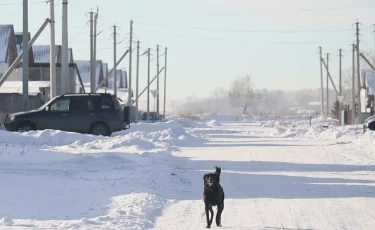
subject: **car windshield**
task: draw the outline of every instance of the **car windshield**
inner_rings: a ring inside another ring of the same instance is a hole
[[[43,110],[56,98],[53,98],[51,99],[40,107],[38,110]]]

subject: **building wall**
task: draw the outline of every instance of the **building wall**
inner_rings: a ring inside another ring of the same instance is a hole
[[[30,75],[30,81],[49,81],[50,79],[50,69],[49,67],[35,66],[34,67],[30,67],[29,71]],[[70,84],[70,88],[69,89],[70,93],[78,93],[76,85],[78,84],[79,86],[78,75],[75,67],[69,67]],[[57,79],[60,79],[61,75],[61,67],[56,67],[56,75]],[[22,80],[22,71],[22,67],[18,69],[19,73],[18,75],[21,77],[20,80]],[[57,81],[57,87],[61,86],[61,81]]]
[[[22,75],[23,74],[19,75],[18,69],[15,69],[8,78],[7,81],[17,81],[22,80]],[[8,70],[9,66],[7,63],[0,63],[0,79],[4,74],[7,70]]]

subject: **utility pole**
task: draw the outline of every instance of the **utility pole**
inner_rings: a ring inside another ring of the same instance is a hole
[[[94,12],[91,11],[90,14],[90,89],[91,93],[95,93],[95,89],[96,83],[95,85],[96,73],[96,64],[94,60],[94,31],[93,33],[94,25]]]
[[[94,25],[93,32],[94,30],[93,35],[94,36],[93,39],[94,39],[93,42],[94,49],[93,51],[93,55],[94,63],[96,64],[97,43],[97,23],[99,11],[99,7],[97,7],[97,11],[94,18]],[[100,82],[96,82],[95,84],[96,86],[96,83],[100,84],[98,83]]]
[[[149,121],[150,104],[150,85],[149,87],[150,81],[150,48],[148,48],[148,70],[147,91],[147,121]]]
[[[116,51],[117,43],[116,39],[117,35],[116,28],[118,26],[114,25],[113,28],[113,33],[114,41],[113,39],[114,53],[114,62],[112,63],[116,63]],[[117,70],[115,67],[113,71],[114,77],[114,95],[117,95]],[[129,100],[132,98],[128,99]]]
[[[23,52],[22,56],[23,60],[22,59],[23,75],[23,108],[25,111],[29,110],[29,94],[28,90],[29,72],[29,62],[28,35],[28,0],[23,0],[23,40],[22,44],[23,48],[22,47]]]
[[[359,124],[361,118],[360,113],[361,115],[361,104],[360,95],[361,89],[360,72],[360,56],[359,39],[359,34],[360,36],[359,29],[359,24],[360,24],[357,20],[356,25],[356,41],[357,59],[357,76],[358,86],[357,84],[358,90],[358,98],[357,96],[358,104],[358,110],[357,123]]]
[[[139,47],[140,49],[139,44],[141,42],[137,41],[137,61],[136,66],[137,64],[136,71],[136,95],[135,93],[136,97],[136,122],[138,122],[138,116],[139,102],[138,98],[139,90]],[[128,88],[129,90],[129,87]]]
[[[352,44],[352,125],[355,125],[356,123],[356,115],[355,110],[356,112],[356,105],[355,100],[356,102],[355,95],[355,57],[356,45],[354,44]]]
[[[331,54],[327,53],[326,54],[327,70],[327,82],[326,95],[327,99],[326,97],[326,104],[327,102],[326,106],[327,112],[326,110],[327,116],[328,118],[329,116],[329,69],[328,71],[329,65],[329,55]]]
[[[68,42],[68,0],[63,0],[62,5],[62,40],[61,61],[61,94],[64,94],[69,92],[70,91],[69,86],[70,86],[69,67],[69,59],[68,55],[69,51]]]
[[[339,52],[339,95],[342,96],[342,57],[343,57],[342,53],[342,49],[340,47]],[[343,119],[345,119],[342,116],[342,102],[339,102],[339,112],[340,124],[341,124]]]
[[[133,102],[132,104],[132,52],[133,34],[133,22],[131,19],[130,24],[130,34],[129,51],[129,74],[128,91],[128,106],[132,106]]]
[[[50,97],[53,98],[58,95],[57,88],[56,69],[56,62],[55,57],[56,59],[55,50],[55,27],[54,8],[54,0],[49,0],[50,6],[50,54]]]
[[[157,88],[156,103],[157,104],[156,113],[158,115],[160,114],[160,110],[159,106],[160,108],[159,93],[159,45],[157,45]]]
[[[163,114],[164,119],[165,119],[166,113],[166,88],[167,84],[166,83],[167,79],[166,81],[167,73],[167,46],[165,49],[165,59],[164,74],[164,99]]]
[[[321,116],[324,117],[324,87],[323,72],[322,53],[322,48],[320,45],[319,50],[319,57],[320,69],[321,85],[321,93],[320,98],[321,106],[320,110],[321,108]]]

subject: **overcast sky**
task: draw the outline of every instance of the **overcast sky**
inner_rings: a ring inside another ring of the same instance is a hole
[[[354,41],[355,28],[353,24],[358,19],[361,23],[361,49],[369,51],[374,49],[374,35],[370,24],[374,23],[375,2],[370,0],[228,0],[139,0],[135,1],[121,0],[108,0],[104,1],[94,0],[69,0],[69,46],[73,48],[75,60],[89,60],[89,41],[88,12],[99,5],[99,31],[103,31],[98,37],[98,58],[112,66],[113,60],[112,25],[119,25],[118,46],[118,58],[128,47],[129,21],[133,18],[135,38],[141,40],[141,53],[149,47],[153,49],[152,59],[156,58],[156,44],[161,44],[161,55],[167,45],[169,50],[168,71],[168,99],[182,99],[189,95],[206,96],[217,87],[228,87],[235,77],[251,74],[256,88],[283,89],[293,89],[319,87],[320,83],[318,56],[318,46],[322,45],[324,54],[329,51],[332,55],[331,63],[333,76],[337,79],[338,65],[338,49],[344,49],[344,68],[350,68],[351,64],[350,44]],[[0,24],[14,24],[16,32],[22,31],[22,0],[1,0]],[[47,4],[37,0],[29,0],[29,28],[33,35],[49,14],[49,8]],[[61,0],[56,1],[56,43],[61,44]],[[141,60],[141,88],[145,88],[147,68],[145,55]],[[49,30],[47,28],[35,44],[49,44]],[[153,60],[151,74],[156,75],[156,61]],[[121,64],[121,68],[128,68],[128,59]],[[161,66],[164,66],[164,57],[161,57]]]

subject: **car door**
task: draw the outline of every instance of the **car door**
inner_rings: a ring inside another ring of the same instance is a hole
[[[90,96],[76,96],[71,98],[70,107],[70,121],[71,131],[76,132],[85,133],[89,133],[91,124],[95,121],[95,114],[93,105]]]
[[[70,120],[69,111],[70,101],[70,97],[62,97],[57,99],[48,106],[44,112],[40,114],[38,118],[39,122],[39,126],[37,126],[42,128],[40,129],[51,129],[56,130],[69,131],[70,127]]]
[[[114,106],[111,97],[101,96],[92,96],[92,99],[95,110],[95,116],[98,121],[102,121],[108,124],[112,130],[112,123],[114,119],[116,119],[114,115]]]

